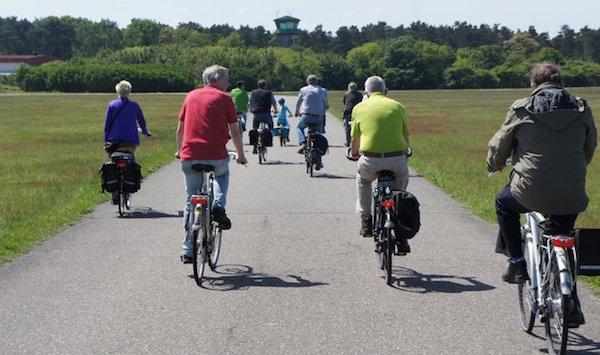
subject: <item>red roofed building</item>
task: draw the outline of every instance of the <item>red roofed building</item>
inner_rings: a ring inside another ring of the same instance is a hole
[[[37,66],[51,61],[60,60],[60,58],[52,56],[46,55],[0,55],[0,75],[4,75],[11,74],[15,73],[17,67],[21,64],[32,66]]]

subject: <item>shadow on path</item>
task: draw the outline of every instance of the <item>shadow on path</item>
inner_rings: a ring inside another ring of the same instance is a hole
[[[172,213],[172,214],[154,210],[150,207],[137,207],[130,211],[127,211],[122,218],[135,218],[142,219],[147,218],[151,219],[158,218],[167,218],[182,217],[179,212]]]
[[[393,287],[403,291],[419,293],[427,293],[431,292],[446,293],[457,293],[479,291],[486,291],[494,289],[495,287],[478,281],[473,277],[469,277],[450,275],[444,275],[434,274],[428,275],[419,273],[411,269],[399,267],[393,267],[393,274],[394,280]]]
[[[205,278],[202,283],[201,287],[210,290],[220,291],[241,290],[245,290],[254,287],[265,287],[286,288],[305,287],[322,286],[328,284],[321,282],[315,282],[308,280],[296,275],[287,275],[283,278],[262,273],[254,273],[252,267],[245,265],[220,265],[212,273],[209,269],[205,271]],[[217,273],[217,277],[212,275]]]

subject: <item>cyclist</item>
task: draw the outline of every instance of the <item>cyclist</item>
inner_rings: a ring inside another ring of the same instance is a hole
[[[501,127],[490,140],[487,158],[487,168],[490,172],[502,170],[507,159],[512,156],[512,170],[509,184],[498,192],[495,199],[495,205],[499,227],[496,251],[509,257],[509,266],[501,277],[506,283],[521,283],[528,279],[526,263],[522,253],[519,214],[533,210],[548,215],[547,234],[570,233],[578,214],[586,209],[588,200],[585,190],[586,165],[590,163],[597,144],[595,127],[591,111],[584,100],[570,95],[565,89],[560,68],[556,65],[546,62],[536,64],[531,71],[530,81],[531,95],[512,104]],[[569,323],[583,324],[584,320],[576,293],[574,289],[575,304],[569,317]]]
[[[257,89],[253,90],[250,97],[250,108],[254,116],[253,121],[253,129],[258,129],[260,121],[267,123],[269,130],[273,131],[273,120],[271,114],[271,108],[274,113],[278,113],[278,112],[274,95],[272,91],[266,89],[266,80],[260,78],[257,83]],[[256,145],[254,145],[253,154],[257,154],[257,150]]]
[[[401,103],[385,96],[387,91],[384,80],[378,76],[371,76],[365,82],[365,93],[369,98],[355,106],[352,112],[351,125],[351,150],[352,158],[358,158],[357,169],[357,210],[361,217],[361,227],[360,234],[364,237],[372,237],[372,187],[372,183],[377,177],[377,172],[383,170],[392,171],[395,177],[394,184],[395,189],[406,189],[409,178],[409,173],[407,163],[407,151],[409,147],[409,130],[405,108]],[[399,252],[410,252],[407,240],[398,235],[399,245]]]
[[[354,106],[361,102],[363,98],[363,94],[358,90],[358,86],[355,82],[351,81],[348,85],[348,90],[345,94],[343,98],[343,103],[342,108],[344,128],[345,128],[346,140],[345,146],[348,147],[350,146],[351,136],[350,137],[351,127],[351,117]]]
[[[318,132],[323,132],[323,118],[326,113],[327,103],[327,98],[325,93],[317,83],[318,79],[314,74],[309,74],[306,80],[307,85],[300,89],[296,104],[295,113],[296,117],[300,116],[297,126],[298,143],[301,147],[297,153],[304,154],[306,149],[306,137],[303,130],[309,125],[314,126]],[[321,154],[317,152],[316,157],[316,170],[319,170],[323,167]]]
[[[235,88],[231,90],[230,94],[235,106],[237,113],[242,116],[242,129],[245,130],[246,128],[247,119],[248,103],[249,103],[248,92],[244,89],[244,85],[245,85],[243,81],[237,81]]]
[[[213,65],[205,69],[202,76],[205,87],[193,90],[186,96],[180,112],[176,138],[177,142],[178,152],[186,182],[186,200],[183,219],[186,222],[190,211],[190,196],[202,186],[202,174],[192,169],[193,164],[206,164],[215,166],[214,173],[215,177],[214,186],[213,216],[221,229],[225,230],[231,228],[231,222],[225,212],[227,194],[229,182],[229,157],[226,145],[228,141],[228,132],[231,131],[231,138],[237,152],[237,164],[247,164],[244,153],[238,126],[236,109],[226,90],[229,85],[229,69],[218,65]],[[183,248],[181,259],[184,263],[192,263],[192,248],[188,233],[184,233]]]
[[[288,122],[287,117],[292,115],[292,114],[289,108],[285,104],[285,99],[281,97],[278,101],[279,105],[279,113],[277,117],[277,122],[276,122],[279,127],[281,127],[281,131],[280,134],[284,135],[284,137],[289,143],[289,132],[287,137],[283,134],[285,129],[289,130],[290,127]]]
[[[147,136],[151,136],[151,132],[147,128],[145,119],[141,109],[138,103],[129,99],[130,94],[133,86],[127,81],[123,80],[116,84],[115,89],[119,97],[109,102],[106,113],[105,121],[104,134],[105,149],[110,157],[114,151],[120,151],[132,154],[132,162],[135,161],[134,153],[137,147],[140,143],[138,131],[138,123],[143,134]],[[112,204],[119,204],[118,191],[112,193]]]

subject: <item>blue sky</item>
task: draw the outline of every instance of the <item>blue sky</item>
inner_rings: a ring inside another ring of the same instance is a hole
[[[242,25],[253,27],[261,25],[271,32],[275,31],[273,19],[280,16],[289,15],[300,19],[300,28],[311,31],[318,25],[333,33],[340,27],[355,25],[360,28],[367,24],[382,21],[393,27],[403,25],[407,26],[416,21],[421,21],[431,25],[451,25],[456,21],[465,21],[473,25],[486,24],[490,25],[499,24],[514,30],[527,30],[531,24],[540,32],[548,32],[552,38],[560,31],[561,26],[565,24],[577,31],[585,26],[594,29],[600,29],[600,0],[577,0],[573,1],[555,0],[536,1],[526,0],[388,0],[368,1],[312,0],[291,1],[281,0],[228,0],[224,1],[188,0],[103,0],[99,1],[79,0],[11,0],[6,0],[0,8],[0,18],[13,16],[31,21],[43,17],[68,15],[98,21],[103,18],[115,21],[122,28],[126,27],[133,18],[146,18],[175,27],[182,22],[195,22],[207,27],[216,24],[228,24],[236,28]]]

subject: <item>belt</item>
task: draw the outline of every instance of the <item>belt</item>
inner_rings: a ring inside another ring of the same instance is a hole
[[[400,156],[407,154],[405,150],[402,151],[388,152],[383,153],[365,152],[361,152],[362,155],[368,157],[373,157],[382,158]]]
[[[324,115],[317,114],[305,113],[304,113],[301,115],[310,116],[315,116],[319,117]]]

